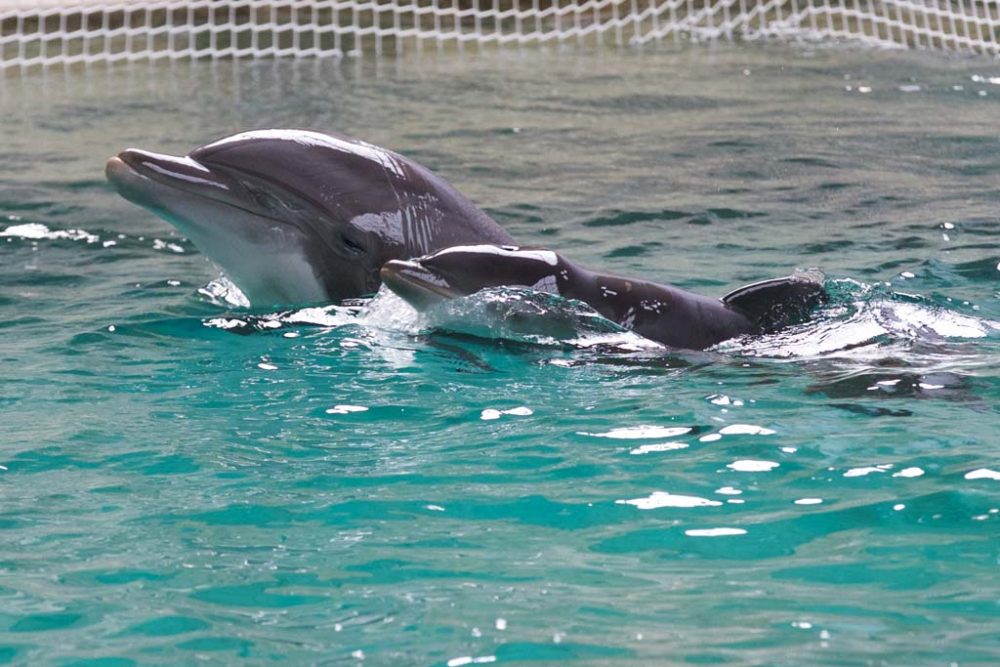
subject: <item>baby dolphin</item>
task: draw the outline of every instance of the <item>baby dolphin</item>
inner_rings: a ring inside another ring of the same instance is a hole
[[[384,284],[419,310],[442,300],[472,294],[487,287],[522,286],[585,302],[606,318],[645,337],[673,348],[704,349],[722,341],[743,335],[768,333],[807,319],[811,310],[828,299],[821,277],[806,274],[757,282],[740,288],[719,299],[713,299],[667,285],[595,272],[584,268],[550,250],[483,244],[447,248],[414,260],[391,260],[381,269]]]
[[[508,233],[440,177],[406,157],[361,141],[305,130],[275,129],[245,132],[207,144],[180,158],[131,148],[110,159],[105,170],[109,180],[125,198],[148,209],[171,223],[229,276],[256,307],[338,300],[371,294],[379,289],[379,268],[389,260],[422,255],[451,246],[476,243],[512,243]]]

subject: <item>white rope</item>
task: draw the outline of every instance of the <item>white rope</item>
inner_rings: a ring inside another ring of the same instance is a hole
[[[339,57],[367,51],[399,53],[432,45],[443,47],[610,43],[625,46],[667,39],[691,38],[699,41],[765,39],[856,42],[879,47],[947,49],[1000,56],[1000,3],[996,0],[478,0],[459,4],[459,0],[233,0],[224,4],[213,0],[0,0],[0,69],[41,65],[171,59],[294,57]]]

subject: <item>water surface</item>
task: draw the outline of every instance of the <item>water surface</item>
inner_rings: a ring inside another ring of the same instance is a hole
[[[543,664],[921,665],[998,663],[998,637],[1000,322],[1000,68],[995,61],[828,49],[722,47],[671,51],[430,55],[410,61],[183,63],[7,75],[0,83],[0,328],[0,660],[16,664],[359,663],[382,665]],[[553,247],[582,264],[720,295],[741,284],[812,266],[825,270],[833,300],[811,323],[776,336],[731,342],[704,353],[673,353],[639,344],[569,306],[514,292],[476,297],[426,320],[383,294],[367,309],[252,314],[226,302],[215,268],[164,223],[116,196],[103,180],[103,160],[127,145],[178,153],[234,131],[259,127],[331,129],[403,152],[441,173],[527,244]]]

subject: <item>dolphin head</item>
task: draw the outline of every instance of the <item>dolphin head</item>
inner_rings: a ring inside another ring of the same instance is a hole
[[[391,260],[381,268],[381,277],[386,286],[419,310],[443,300],[472,294],[486,288],[502,286],[520,286],[559,294],[560,273],[566,273],[560,256],[550,250],[490,245],[474,245],[450,247],[414,260]]]
[[[106,175],[124,197],[166,219],[225,271],[256,306],[340,300],[372,293],[379,287],[379,268],[389,259],[422,254],[453,243],[454,238],[510,238],[493,221],[429,171],[402,156],[363,142],[305,130],[259,130],[239,134],[199,147],[183,158],[129,148],[107,162]]]

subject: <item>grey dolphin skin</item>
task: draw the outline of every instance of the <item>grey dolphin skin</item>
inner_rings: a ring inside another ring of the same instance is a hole
[[[768,333],[807,319],[811,310],[827,300],[821,277],[805,275],[767,280],[742,287],[719,299],[713,299],[667,285],[599,273],[584,268],[549,250],[481,244],[448,248],[415,260],[392,260],[382,268],[381,275],[385,285],[420,310],[442,300],[472,294],[487,287],[522,286],[585,302],[606,318],[645,337],[673,348],[704,349],[722,341],[743,335]]]
[[[245,132],[207,144],[180,158],[129,148],[107,162],[106,175],[122,196],[166,219],[221,268],[257,307],[318,302],[334,302],[373,293],[379,288],[379,270],[388,260],[415,257],[458,244],[513,243],[508,233],[440,177],[406,157],[357,140],[305,130],[274,129]]]

